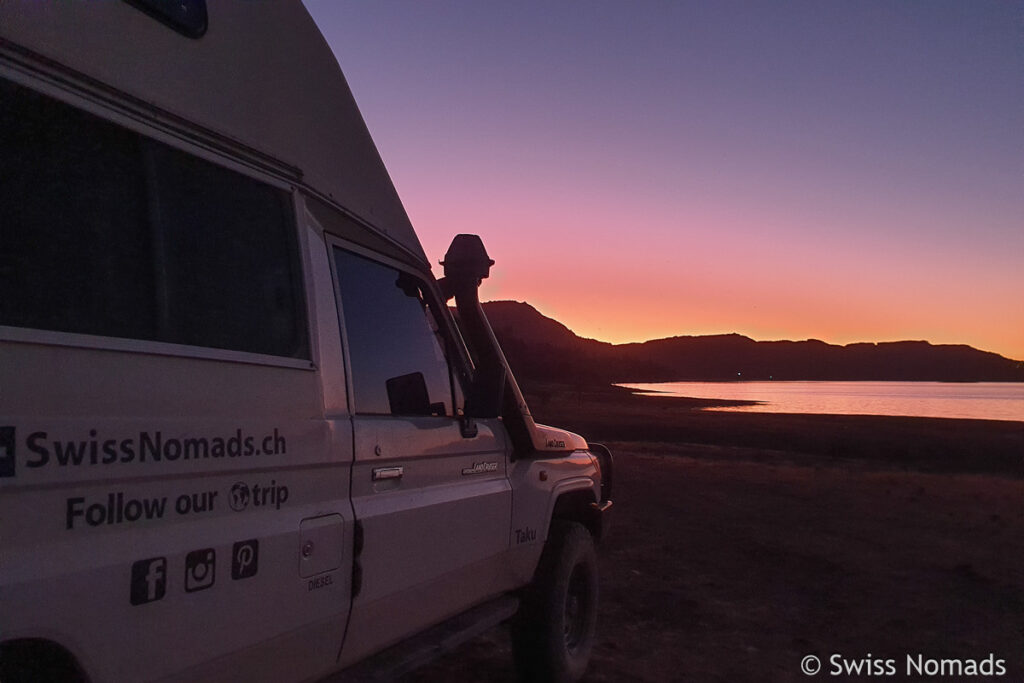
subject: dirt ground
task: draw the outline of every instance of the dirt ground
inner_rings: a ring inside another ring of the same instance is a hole
[[[1014,458],[1024,458],[1024,425],[993,423],[988,435],[1006,447],[974,474],[975,464],[923,472],[900,459],[885,461],[883,432],[896,452],[924,432],[940,438],[944,430],[954,453],[965,432],[955,421],[902,422],[869,419],[849,422],[833,436],[853,447],[840,458],[826,454],[684,441],[608,441],[616,457],[614,528],[600,549],[602,590],[598,641],[586,681],[809,681],[800,670],[801,658],[813,653],[824,663],[818,678],[848,680],[831,674],[831,656],[838,654],[848,660],[893,659],[896,673],[884,680],[906,680],[906,657],[1005,660],[1006,675],[996,680],[1024,680],[1024,482]],[[498,627],[408,678],[412,681],[514,681],[507,632]],[[682,412],[673,418],[653,412],[649,416],[650,429],[679,427]],[[817,429],[822,450],[829,452],[826,435],[837,424],[826,419]],[[768,431],[785,431],[786,416],[772,416]],[[872,443],[868,457],[849,457],[860,442]],[[592,411],[572,411],[560,416],[570,421]],[[955,680],[914,676],[911,680]],[[985,431],[985,422],[966,427]]]

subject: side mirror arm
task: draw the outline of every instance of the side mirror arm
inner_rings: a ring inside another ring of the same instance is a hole
[[[466,415],[462,410],[458,410],[458,418],[461,436],[464,438],[475,438],[478,434],[478,428],[475,420],[472,416]]]

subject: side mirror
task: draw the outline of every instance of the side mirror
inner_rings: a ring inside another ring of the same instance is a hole
[[[420,415],[424,416],[444,414],[444,404],[431,404],[425,379],[423,373],[415,372],[391,378],[386,380],[386,389],[391,413],[397,415]]]

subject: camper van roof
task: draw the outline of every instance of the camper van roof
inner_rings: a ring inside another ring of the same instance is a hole
[[[300,2],[255,2],[243,0],[218,0],[206,3],[209,24],[203,37],[190,38],[123,1],[57,3],[28,0],[0,1],[0,64],[48,72],[50,81],[84,83],[127,111],[147,108],[203,143],[247,151],[252,163],[275,169],[336,204],[425,264],[427,259],[334,56],[317,27]]]

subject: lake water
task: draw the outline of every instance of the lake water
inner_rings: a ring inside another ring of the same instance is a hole
[[[911,416],[1024,421],[1024,383],[865,382],[793,381],[789,382],[686,382],[625,384],[619,385],[647,393],[697,398],[756,401],[757,405],[711,409],[718,410],[753,412]]]

